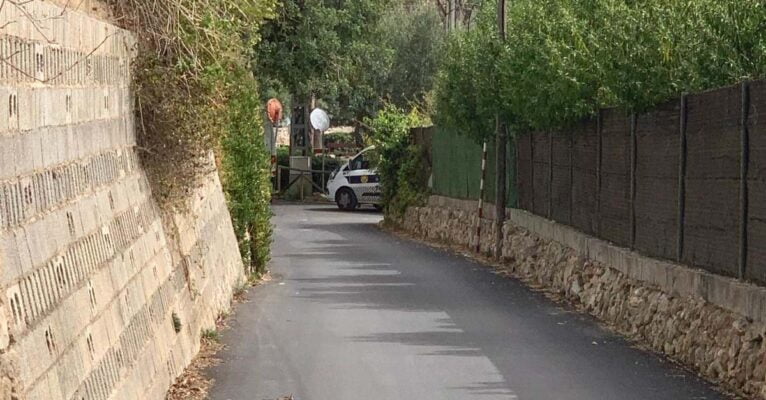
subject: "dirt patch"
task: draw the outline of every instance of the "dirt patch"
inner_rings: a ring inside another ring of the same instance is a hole
[[[201,339],[200,349],[198,354],[170,388],[167,393],[166,400],[203,400],[208,398],[208,392],[214,383],[214,379],[207,377],[206,370],[211,367],[217,365],[222,361],[216,355],[225,347],[220,341],[220,333],[228,328],[227,322],[232,314],[221,314],[216,321],[215,329],[203,331]],[[250,280],[241,286],[235,289],[232,301],[233,305],[232,309],[234,312],[234,305],[246,302],[249,290],[273,280],[272,276],[268,273],[259,279]],[[293,400],[291,395],[277,400]]]
[[[215,356],[224,346],[216,339],[202,337],[201,346],[199,352],[190,365],[171,387],[168,392],[166,398],[168,400],[199,400],[206,399],[209,390],[213,384],[213,380],[207,377],[204,372],[206,368],[216,365],[221,361]]]

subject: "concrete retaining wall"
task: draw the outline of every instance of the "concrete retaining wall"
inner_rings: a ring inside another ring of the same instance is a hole
[[[0,7],[0,139],[0,398],[57,399],[159,399],[197,352],[201,328],[213,326],[215,318],[228,307],[233,288],[242,278],[242,266],[221,186],[216,174],[210,175],[193,195],[188,214],[165,215],[157,208],[137,156],[130,69],[134,41],[129,33],[89,15],[39,0]]]
[[[754,398],[766,399],[766,288],[723,277],[681,265],[649,258],[568,227],[521,210],[508,209],[509,220],[504,227],[503,271],[546,288],[577,304],[584,310],[615,327],[619,331],[697,370],[708,378]],[[406,230],[426,239],[474,249],[477,242],[475,227],[478,222],[476,201],[471,201],[432,196],[426,207],[411,207],[397,224]],[[485,235],[481,241],[481,251],[489,253],[495,248],[493,233],[494,206],[488,205],[484,211],[490,215],[482,222]]]

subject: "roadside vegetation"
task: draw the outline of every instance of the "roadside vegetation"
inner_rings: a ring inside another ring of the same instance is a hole
[[[261,274],[265,270],[271,238],[269,158],[262,143],[262,109],[257,81],[253,73],[252,50],[259,40],[262,23],[275,14],[276,0],[125,0],[112,5],[119,22],[136,34],[138,41],[133,84],[137,102],[139,144],[142,161],[148,173],[154,194],[166,209],[184,210],[190,195],[204,177],[213,170],[212,153],[221,168],[221,176],[243,257],[249,274]]]
[[[445,34],[437,8],[432,0],[362,0],[350,2],[330,2],[322,0],[283,0],[275,18],[265,24],[262,31],[262,39],[255,48],[256,69],[263,92],[263,99],[278,97],[286,104],[308,104],[312,96],[317,100],[317,105],[331,113],[334,125],[355,125],[358,138],[365,130],[363,119],[374,116],[389,103],[409,110],[415,106],[427,110]]]
[[[441,126],[471,135],[479,141],[494,135],[495,114],[503,115],[515,130],[540,130],[560,128],[591,115],[602,107],[619,107],[629,111],[641,111],[681,94],[725,86],[739,81],[764,77],[766,73],[766,5],[760,0],[725,1],[713,0],[651,0],[638,2],[618,0],[556,0],[552,1],[516,0],[507,3],[507,41],[502,45],[497,34],[496,1],[488,0],[482,3],[473,27],[450,35],[437,81],[436,102],[436,122]]]
[[[429,0],[363,0],[351,2],[329,2],[322,0],[283,0],[275,18],[265,23],[262,32],[263,38],[255,47],[256,71],[263,90],[263,101],[270,97],[279,97],[287,105],[308,104],[313,96],[317,105],[330,112],[334,125],[351,125],[355,127],[354,137],[344,141],[368,145],[377,144],[381,158],[378,170],[381,175],[387,212],[401,214],[407,205],[423,200],[428,177],[423,166],[422,150],[409,143],[409,127],[431,122],[428,117],[433,108],[433,89],[446,37],[437,1]],[[280,162],[287,163],[287,153],[279,154]]]
[[[420,204],[424,202],[428,194],[427,186],[430,171],[425,167],[424,149],[411,142],[410,129],[419,126],[429,125],[428,117],[424,115],[416,108],[409,112],[403,110],[392,105],[388,105],[373,118],[368,118],[365,123],[371,131],[371,141],[376,147],[376,167],[381,179],[382,196],[385,209],[387,215],[396,218],[401,217],[409,206]]]

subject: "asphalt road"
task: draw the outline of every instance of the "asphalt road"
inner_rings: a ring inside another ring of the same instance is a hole
[[[592,319],[560,307],[516,281],[494,275],[490,270],[465,258],[401,239],[379,230],[376,225],[382,216],[372,212],[342,212],[325,205],[278,205],[274,207],[276,228],[272,270],[276,280],[252,290],[249,302],[240,305],[222,341],[228,346],[220,355],[224,363],[208,371],[216,382],[210,394],[212,399],[272,400],[291,393],[296,400],[501,399],[595,399],[726,399],[702,381],[655,355],[633,348],[622,339],[599,327]]]

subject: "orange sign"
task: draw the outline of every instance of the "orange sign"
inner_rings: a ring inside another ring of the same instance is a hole
[[[283,119],[282,118],[283,107],[280,101],[275,98],[271,98],[267,103],[267,109],[268,117],[272,124],[276,124]]]

